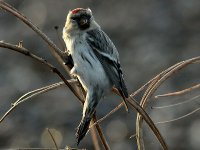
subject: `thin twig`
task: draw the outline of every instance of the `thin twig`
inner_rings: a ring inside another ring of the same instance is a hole
[[[44,64],[56,73],[65,83],[78,98],[82,103],[83,105],[84,101],[80,95],[76,92],[72,86],[72,84],[68,83],[68,82],[64,77],[59,71],[59,70],[45,60],[33,54],[28,50],[23,47],[19,47],[15,45],[9,44],[11,43],[6,43],[1,41],[0,43],[0,47],[8,48],[9,49],[19,52],[36,60],[43,64]],[[10,113],[10,112],[14,110],[18,104],[17,105],[13,105],[4,115],[0,120],[1,123]],[[101,130],[98,130],[98,132],[101,132]],[[101,136],[104,133],[100,133]],[[104,139],[100,139],[104,141],[106,140]],[[37,94],[37,95],[41,93],[42,92],[38,93]],[[28,99],[27,97],[26,101]],[[100,137],[103,138],[103,137],[104,136]],[[76,82],[77,84],[77,81]]]
[[[22,21],[37,33],[49,46],[49,49],[52,54],[57,61],[63,68],[70,77],[69,69],[70,68],[63,63],[63,58],[64,60],[66,56],[62,54],[64,53],[47,37],[37,26],[36,26],[28,19],[22,14],[17,10],[5,2],[1,1],[0,2],[0,7],[5,10],[9,12],[15,16]],[[74,88],[69,86],[69,87],[75,95],[80,101],[82,103],[84,103],[84,98],[80,89],[83,87],[79,87],[75,86]],[[98,130],[97,128],[97,130],[99,133],[99,135],[102,135],[100,126],[99,127],[97,123]],[[106,139],[102,136],[100,136],[100,139],[104,141],[106,141]],[[103,142],[101,143],[105,144],[108,142]],[[107,147],[107,145],[104,145],[104,147]],[[64,79],[63,81],[65,82]],[[102,139],[103,138],[105,139]]]
[[[99,123],[99,124],[110,116],[121,108],[124,104],[123,102],[121,103],[116,107],[113,109],[103,117],[98,120],[94,123],[90,125],[89,130],[98,123]]]
[[[149,116],[137,102],[138,101],[136,101],[132,98],[128,98],[127,101],[133,108],[137,110],[138,113],[139,111],[141,115],[149,126],[154,133],[157,138],[162,146],[164,150],[168,150],[167,145],[164,139],[160,133],[158,129],[155,125],[154,123]]]
[[[195,100],[200,97],[200,95],[196,96],[188,100],[174,104],[164,106],[152,107],[150,108],[154,109],[158,109],[169,108],[173,107],[187,103],[192,101]]]
[[[100,150],[101,149],[99,143],[98,139],[97,134],[93,134],[96,132],[94,127],[89,129],[91,129],[90,135],[91,133],[92,140],[94,145],[94,149],[96,150]],[[92,119],[90,124],[94,124],[94,122]],[[89,133],[89,130],[88,131]]]
[[[105,150],[110,150],[110,148],[106,140],[104,139],[106,139],[99,124],[98,123],[95,125],[98,132],[100,138]],[[97,121],[96,116],[96,114],[94,114],[92,119],[94,123],[95,122]]]
[[[125,100],[131,105],[134,110],[136,110],[140,115],[141,113],[141,115],[152,130],[155,135],[159,141],[160,143],[163,147],[163,149],[167,150],[167,145],[164,140],[162,136],[157,128],[149,116],[145,111],[138,103],[133,97],[132,93],[131,96],[128,96],[130,97]],[[114,90],[112,91],[116,93],[114,94],[120,95],[119,92],[120,91]],[[152,80],[152,82],[150,84],[154,83],[154,80]],[[140,144],[142,145],[141,142]]]
[[[47,128],[47,130],[55,146],[56,150],[58,150],[58,146],[49,128]]]
[[[194,90],[200,88],[200,84],[198,84],[196,85],[191,87],[180,91],[169,93],[155,96],[156,99],[162,97],[175,96],[185,94]]]
[[[177,121],[184,118],[189,116],[200,110],[200,107],[196,109],[191,112],[186,114],[186,115],[173,119],[165,121],[156,122],[155,124],[161,124],[170,123],[176,121]],[[134,134],[130,136],[130,140],[132,138],[134,138],[138,135]]]
[[[54,42],[50,40],[40,29],[29,20],[26,16],[21,13],[16,9],[7,3],[2,1],[0,1],[0,7],[5,10],[9,12],[18,18],[22,21],[34,31],[51,47],[54,49],[52,50],[51,48],[50,50],[52,54],[56,59],[57,60],[59,60],[59,63],[62,64],[63,62],[61,58],[63,55],[62,51],[53,43]],[[67,69],[66,66],[65,68]]]
[[[54,89],[64,84],[62,83],[64,82],[61,82],[54,84],[47,86],[46,86],[42,88],[31,91],[27,93],[22,96],[17,100],[13,103],[12,104],[10,109],[5,113],[4,114],[0,119],[0,123],[15,109],[18,105],[33,97],[49,91]]]
[[[58,150],[55,148],[12,148],[12,150]],[[58,149],[61,150],[67,150],[65,149]],[[76,150],[77,150],[77,149],[76,148]]]
[[[196,57],[185,61],[180,62],[167,69],[161,73],[154,77],[158,79],[151,83],[145,92],[140,103],[140,105],[144,108],[146,107],[147,103],[147,102],[159,86],[167,79],[172,76],[172,75],[185,67],[190,64],[197,63],[199,62],[200,58],[200,57]],[[142,128],[141,128],[143,120],[142,119],[141,115],[138,113],[137,117],[136,126],[137,142],[140,150],[141,148],[141,150],[145,149],[142,135]],[[158,78],[156,77],[161,76]]]
[[[159,78],[168,71],[172,68],[176,66],[177,65],[179,65],[177,64],[173,66],[172,66],[166,70],[162,71],[161,73],[157,75],[146,83],[137,90],[130,95],[132,97],[133,97],[145,89],[145,87],[149,85],[153,82]]]
[[[4,42],[0,41],[0,47],[6,48],[12,50],[13,50],[20,53],[30,57],[39,62],[43,64],[48,67],[51,71],[57,74],[65,83],[70,89],[77,97],[81,102],[82,100],[82,99],[79,95],[74,89],[71,84],[68,83],[68,82],[59,70],[51,64],[44,59],[35,55],[36,54],[31,53],[30,51],[23,47],[19,47],[19,46]]]
[[[177,118],[165,121],[157,122],[154,124],[161,124],[173,122],[184,118],[189,116],[200,110],[200,107],[196,109],[189,113],[187,113],[187,114]]]
[[[82,149],[76,148],[72,148],[68,146],[64,149],[67,150],[86,150],[84,147],[83,149],[81,148]]]
[[[12,102],[12,105],[14,105],[20,102],[22,102],[31,98],[40,94],[42,94],[49,91],[59,87],[65,85],[64,82],[57,82],[59,83],[55,83],[41,88],[39,88],[35,90],[33,90],[25,94],[18,99],[14,104]]]

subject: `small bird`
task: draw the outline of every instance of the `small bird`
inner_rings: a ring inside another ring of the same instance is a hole
[[[118,51],[113,43],[107,35],[96,22],[92,14],[92,12],[88,7],[87,9],[81,8],[76,8],[68,13],[65,25],[63,29],[63,38],[65,42],[69,55],[73,59],[69,62],[73,62],[73,67],[70,72],[73,76],[77,77],[86,92],[86,97],[83,108],[82,118],[80,123],[77,129],[76,135],[77,139],[77,146],[87,133],[89,126],[90,122],[95,111],[97,105],[102,98],[112,91],[113,88],[117,89],[118,92],[123,98],[126,109],[128,109],[126,102],[126,98],[128,98],[128,94],[120,64]]]

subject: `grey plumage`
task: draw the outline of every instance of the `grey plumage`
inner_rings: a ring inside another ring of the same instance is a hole
[[[87,32],[88,36],[86,38],[87,41],[90,46],[93,50],[94,53],[101,63],[108,77],[112,83],[119,91],[123,93],[123,94],[125,98],[128,98],[128,94],[126,86],[124,82],[123,74],[122,71],[119,60],[119,56],[116,48],[113,43],[107,35],[101,30],[95,29]],[[102,42],[103,41],[105,42]]]
[[[117,89],[124,100],[128,97],[127,89],[125,85],[123,76],[119,60],[119,55],[117,50],[112,42],[109,38],[101,29],[94,19],[91,10],[89,9],[78,8],[69,12],[65,26],[63,30],[63,38],[66,44],[68,50],[73,60],[74,65],[72,69],[71,68],[71,73],[78,78],[81,84],[87,93],[86,98],[83,109],[83,114],[82,119],[77,129],[77,134],[76,132],[77,140],[77,145],[87,132],[92,117],[95,111],[97,105],[100,99],[101,99],[111,91],[114,86]]]

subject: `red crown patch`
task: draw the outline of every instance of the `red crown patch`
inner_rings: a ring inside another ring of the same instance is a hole
[[[77,8],[71,11],[73,13],[71,14],[76,14],[77,13],[84,8]]]

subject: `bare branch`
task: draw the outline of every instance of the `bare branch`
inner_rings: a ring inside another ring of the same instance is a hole
[[[58,150],[55,148],[13,148],[15,149],[11,148],[14,150]],[[61,150],[67,150],[65,149],[58,149]],[[74,149],[77,150],[79,149]]]
[[[0,1],[0,7],[5,10],[9,12],[15,16],[22,21],[34,31],[52,48],[51,50],[50,48],[50,50],[52,54],[56,59],[57,60],[59,60],[59,63],[62,64],[63,64],[62,58],[61,58],[63,55],[62,51],[44,34],[40,29],[29,20],[26,16],[21,13],[16,9],[7,3],[2,1]],[[65,68],[67,69],[66,66]]]
[[[92,132],[90,132],[94,146],[95,150],[100,150],[101,149],[99,143],[98,139],[97,134],[93,134],[96,132],[94,127],[92,128],[91,129]],[[94,124],[94,122],[92,119],[90,124]],[[88,131],[89,133],[89,130]]]
[[[187,114],[177,118],[165,121],[157,122],[154,124],[161,124],[173,122],[184,118],[189,116],[200,110],[200,107],[196,109],[189,113],[187,113]]]
[[[165,141],[157,128],[154,123],[149,116],[137,102],[138,101],[136,101],[132,98],[128,98],[127,100],[130,105],[139,112],[149,126],[154,133],[157,138],[162,146],[164,150],[168,150],[167,145]]]
[[[101,128],[99,124],[98,123],[95,125],[98,132],[100,138],[105,150],[110,150],[110,148],[106,140]],[[96,112],[93,116],[92,120],[94,121],[92,122],[96,122],[97,121],[96,116]]]
[[[10,109],[1,117],[0,122],[1,123],[14,109],[20,104],[33,97],[49,91],[54,89],[64,84],[62,83],[64,82],[60,82],[58,83],[52,84],[48,86],[46,86],[42,88],[31,91],[25,94],[13,103],[12,104]]]
[[[141,115],[149,126],[150,128],[153,132],[159,141],[161,145],[163,148],[163,149],[167,150],[167,148],[168,150],[167,145],[165,141],[157,128],[154,123],[149,116],[145,111],[132,96],[134,95],[132,93],[126,100],[133,108],[135,110]],[[117,90],[113,90],[114,93],[118,95],[120,95],[118,91]],[[151,82],[149,80],[148,84],[154,83],[155,78],[154,81],[152,78]],[[145,87],[145,85],[148,85],[146,84],[142,87]],[[141,142],[140,145],[143,145]],[[139,91],[141,90],[136,90]],[[134,92],[137,93],[139,92]]]
[[[200,59],[200,55],[199,57],[197,57],[180,62],[176,64],[162,72],[152,79],[152,80],[155,79],[149,86],[145,92],[140,103],[140,105],[144,108],[146,107],[147,103],[147,102],[151,97],[158,87],[166,80],[174,74],[178,72],[180,70],[184,68],[190,64],[198,63]],[[141,150],[145,149],[142,135],[142,125],[143,119],[142,121],[142,117],[138,112],[137,116],[136,127],[136,131],[137,137],[136,135],[138,145]]]
[[[37,27],[28,19],[22,14],[17,10],[5,2],[1,1],[0,2],[0,7],[5,10],[9,12],[15,16],[22,21],[37,33],[49,46],[49,49],[52,54],[54,57],[63,68],[70,77],[69,71],[69,68],[63,63],[63,59],[66,57],[58,47]],[[85,90],[83,94],[82,90],[81,91],[82,87],[74,87],[74,88],[67,84],[66,80],[62,80],[65,82],[75,95],[81,102],[81,103],[85,103],[84,102],[83,98],[84,100]],[[97,124],[96,128],[99,133],[99,135],[104,135],[101,132],[100,126]],[[107,144],[106,139],[105,140],[104,136],[100,136],[100,139],[105,142],[101,142],[104,144]],[[105,149],[107,146],[109,149],[108,145],[104,145]]]
[[[113,109],[103,117],[102,118],[98,120],[94,123],[90,125],[89,130],[95,125],[98,123],[100,123],[106,119],[110,116],[121,108],[124,104],[123,102],[121,103],[116,107]]]
[[[76,91],[72,86],[72,85],[68,83],[68,82],[65,78],[60,71],[51,64],[44,59],[35,55],[36,54],[31,53],[30,51],[23,47],[19,47],[19,46],[4,42],[0,41],[0,47],[6,48],[12,50],[13,50],[20,53],[30,57],[44,65],[48,67],[50,70],[58,75],[70,89],[77,97],[81,102],[82,100],[82,99]]]
[[[196,85],[191,87],[180,91],[169,93],[161,95],[159,95],[155,96],[156,99],[162,97],[175,96],[185,94],[194,90],[200,88],[200,84],[198,84]]]
[[[169,108],[173,107],[187,103],[191,102],[191,101],[195,100],[200,97],[200,95],[196,96],[188,100],[178,103],[164,106],[152,107],[152,109],[158,109]]]
[[[49,128],[47,128],[47,130],[55,146],[56,150],[58,150],[58,146]]]

